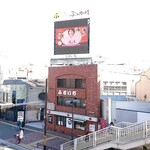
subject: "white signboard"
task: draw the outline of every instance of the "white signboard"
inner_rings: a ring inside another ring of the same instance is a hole
[[[55,104],[53,103],[49,103],[48,101],[47,105],[47,109],[51,110],[55,110]]]
[[[72,128],[72,118],[66,118],[66,127],[68,128]]]
[[[94,124],[90,124],[89,126],[89,130],[90,132],[94,132],[95,130],[95,125]]]

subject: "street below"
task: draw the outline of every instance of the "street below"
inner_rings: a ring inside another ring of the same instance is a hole
[[[14,122],[9,122],[4,120],[0,120],[0,139],[7,141],[7,142],[12,143],[16,145],[18,145],[26,149],[27,150],[33,150],[37,148],[39,149],[43,149],[43,145],[44,133],[42,127],[37,127],[33,125],[30,125],[30,123],[26,125],[25,124],[24,133],[24,137],[20,144],[17,144],[17,142],[15,138],[14,137],[15,134],[19,132],[17,131],[16,127],[16,123]],[[65,135],[60,133],[58,133],[51,131],[47,130],[46,139],[46,146],[50,148],[53,148],[53,150],[58,150],[60,149],[60,145],[70,140],[70,136]],[[13,149],[12,147],[10,150]],[[38,125],[38,122],[37,123]],[[7,143],[6,144],[7,146]]]

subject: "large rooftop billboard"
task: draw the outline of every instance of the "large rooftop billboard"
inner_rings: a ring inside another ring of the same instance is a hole
[[[89,18],[86,18],[82,19],[76,19],[72,20],[58,21],[54,22],[54,55],[60,55],[65,54],[63,55],[72,54],[88,54],[89,52],[89,42],[90,24],[90,20]]]

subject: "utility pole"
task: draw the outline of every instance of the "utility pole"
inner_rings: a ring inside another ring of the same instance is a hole
[[[72,133],[71,140],[75,139],[74,138],[74,132],[73,134],[74,126],[74,103],[72,99]]]
[[[45,87],[46,85],[45,90],[45,108],[44,121],[44,145],[43,150],[46,150],[46,135],[47,121],[47,78],[46,81],[46,83]]]

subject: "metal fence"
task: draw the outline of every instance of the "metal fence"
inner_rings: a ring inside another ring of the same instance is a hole
[[[133,123],[122,122],[122,123],[117,124],[114,126],[107,127],[103,129],[97,131],[84,136],[82,136],[73,140],[63,144],[60,146],[60,150],[82,150],[94,147],[97,147],[98,145],[106,143],[112,141],[115,143],[120,144],[126,144],[126,143],[149,137],[150,137],[150,120],[149,120],[142,122],[133,124]]]

